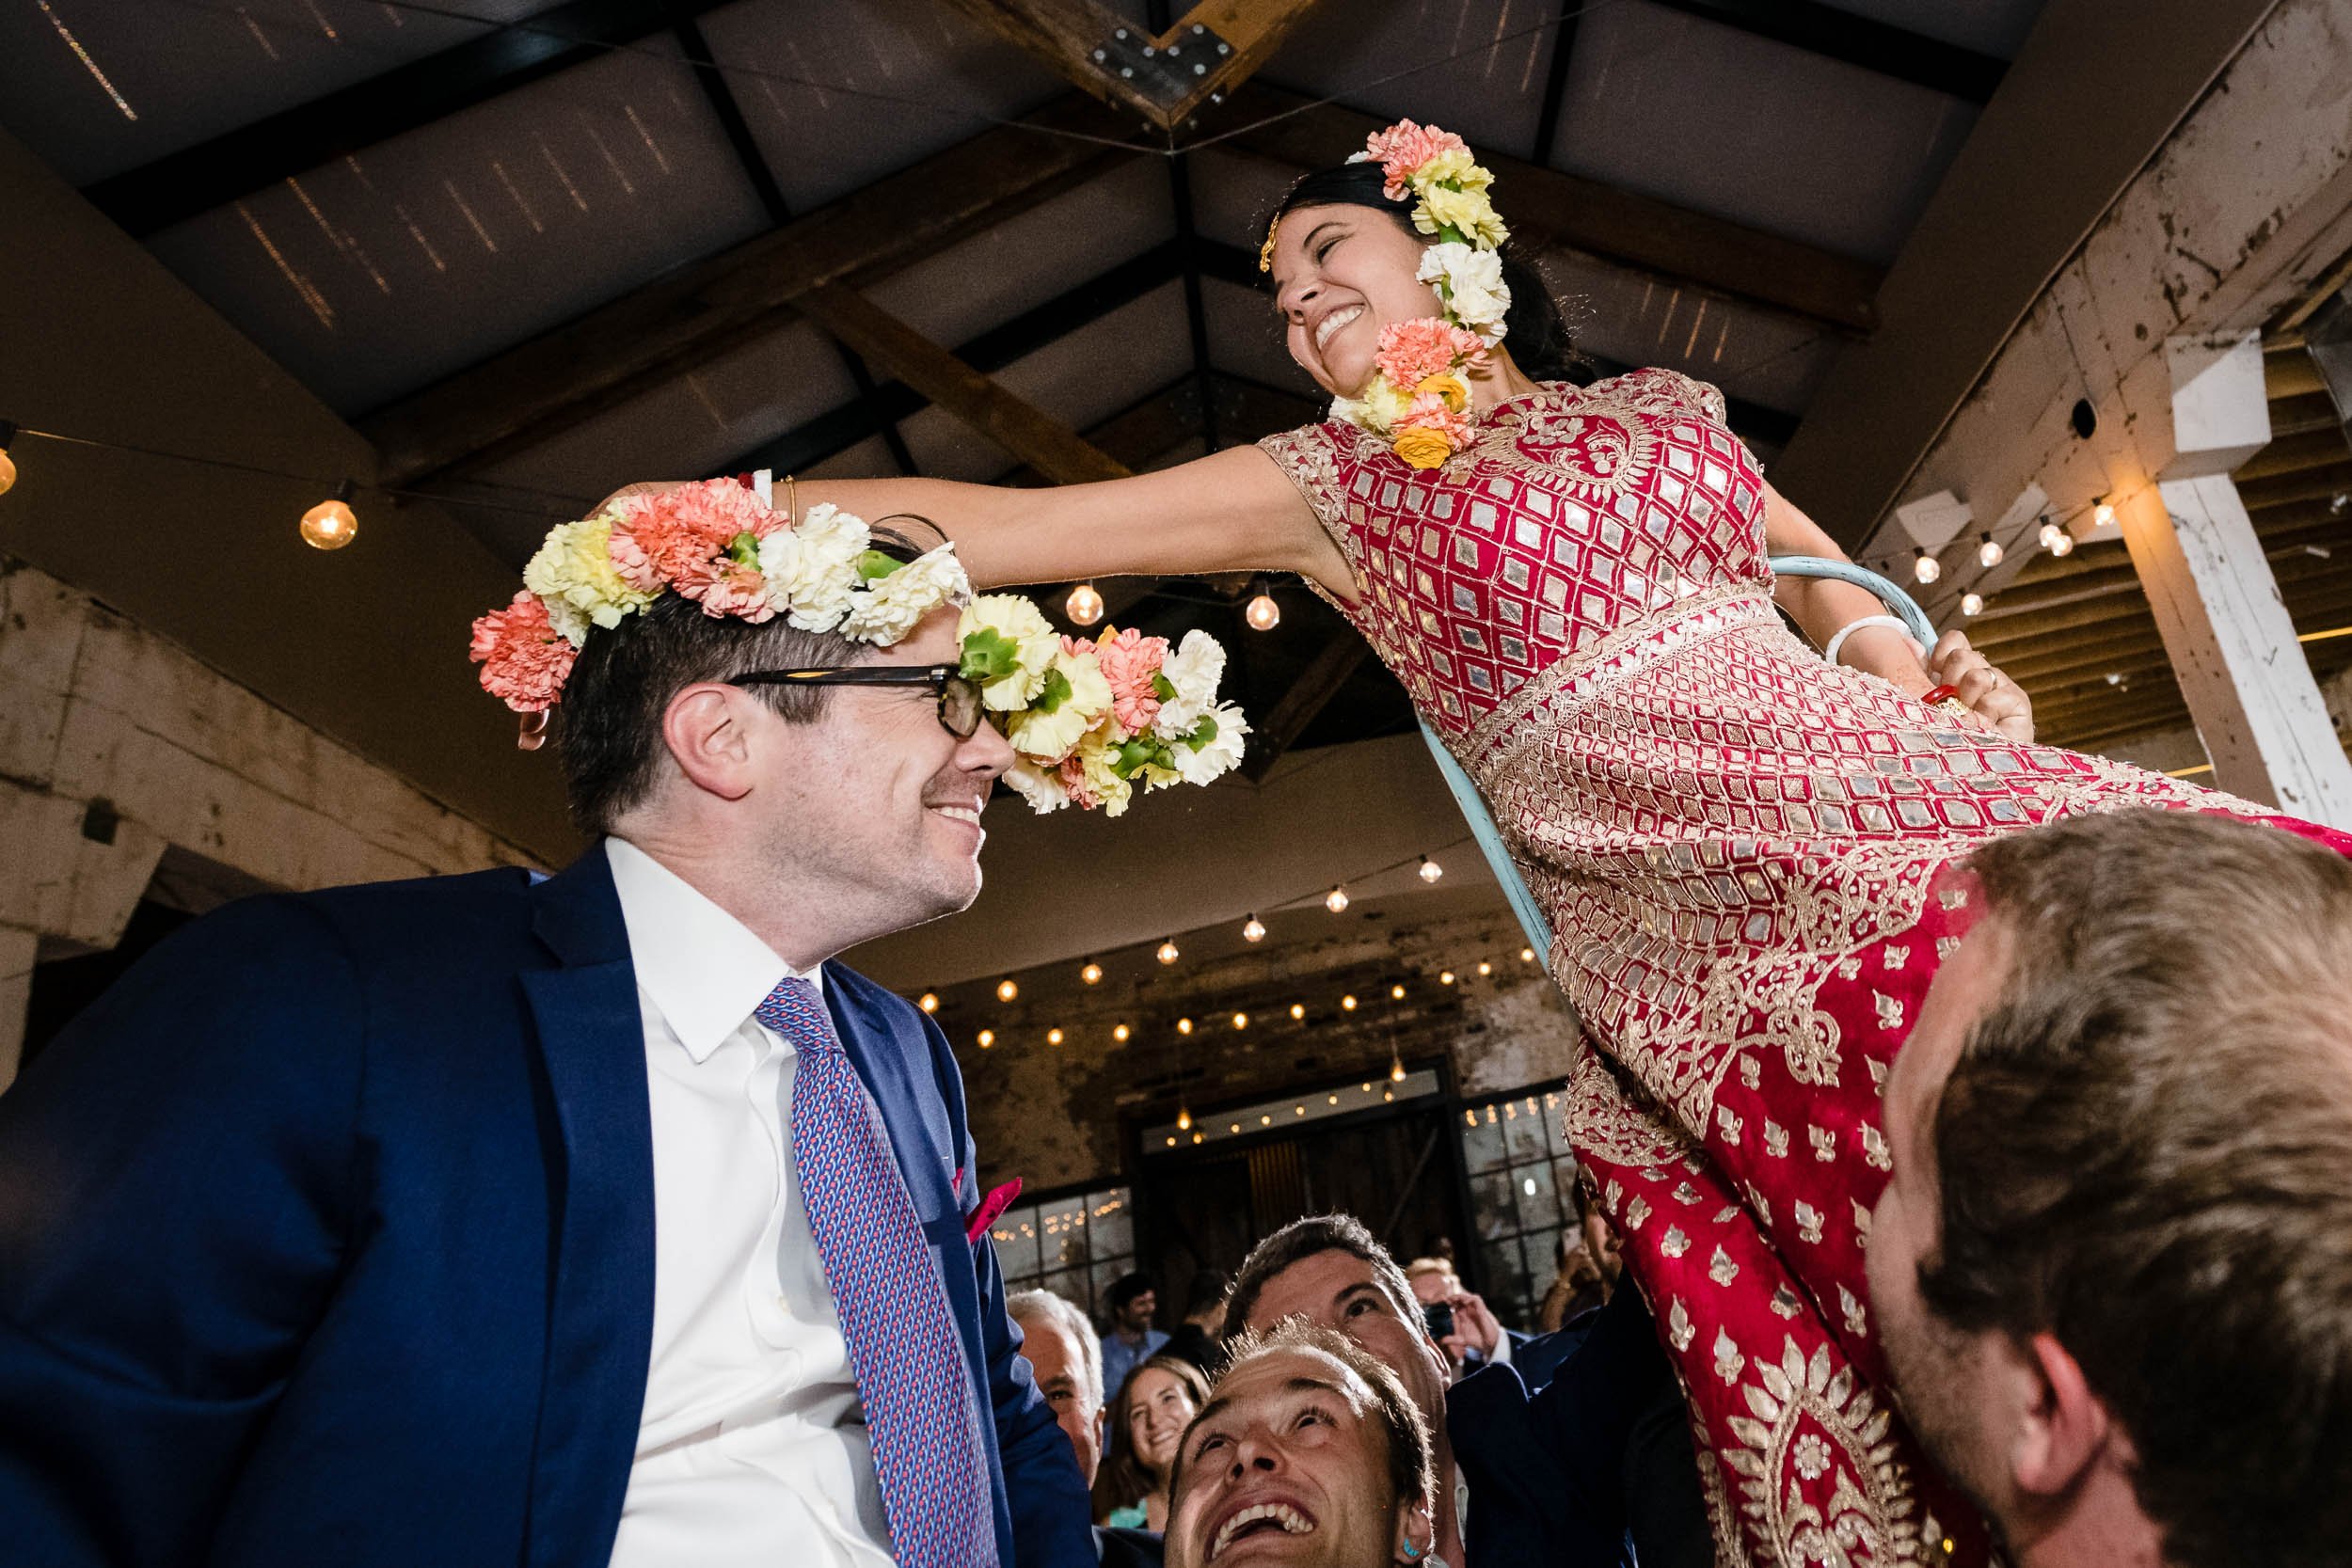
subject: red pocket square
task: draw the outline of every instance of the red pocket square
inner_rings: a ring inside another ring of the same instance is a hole
[[[994,1221],[1017,1199],[1022,1188],[1022,1180],[1017,1178],[990,1191],[967,1219],[967,1238],[975,1244],[985,1235]]]

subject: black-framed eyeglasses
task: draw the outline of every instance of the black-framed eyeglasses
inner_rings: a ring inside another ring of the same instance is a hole
[[[938,721],[959,741],[976,734],[984,714],[979,685],[960,673],[958,665],[875,665],[755,672],[731,676],[727,684],[739,686],[767,685],[887,687],[898,686],[929,686],[938,700]]]

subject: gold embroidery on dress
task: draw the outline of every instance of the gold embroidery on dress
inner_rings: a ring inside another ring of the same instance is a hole
[[[1740,1506],[1775,1562],[1845,1568],[1919,1561],[1918,1534],[1912,1523],[1916,1505],[1908,1478],[1896,1455],[1891,1418],[1849,1367],[1834,1368],[1828,1345],[1818,1345],[1808,1359],[1790,1337],[1778,1362],[1759,1358],[1743,1393],[1750,1416],[1731,1416],[1727,1421],[1740,1445],[1725,1459],[1739,1481]],[[1790,1467],[1807,1483],[1832,1479],[1827,1504],[1816,1504],[1794,1480],[1781,1492],[1781,1480]]]

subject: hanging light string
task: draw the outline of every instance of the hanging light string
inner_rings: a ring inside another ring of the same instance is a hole
[[[1947,589],[1961,589],[1961,599],[1977,598],[1980,611],[1986,601],[1976,586],[2030,537],[2037,546],[2058,558],[2071,555],[2077,545],[2068,525],[2105,507],[2111,513],[2114,496],[2110,491],[2070,508],[2044,508],[2034,513],[2005,538],[1996,539],[1991,531],[1980,531],[1980,543],[1967,553],[1980,564],[1974,574],[1942,585]],[[1862,563],[1898,581],[1909,576],[1923,586],[1938,583],[1942,578],[1940,552],[1930,552],[1916,546],[1906,555],[1870,557]],[[2069,541],[2061,549],[2041,535],[2054,526]],[[1913,568],[1920,562],[1934,563],[1936,571],[1923,578]],[[1957,533],[1943,548],[1948,549],[1962,541]]]
[[[591,499],[503,484],[485,486],[562,505],[562,511],[544,506],[525,506],[484,498],[463,497],[426,490],[357,483],[344,476],[324,477],[215,456],[168,451],[134,443],[78,436],[21,425],[14,429],[14,436],[36,438],[71,446],[132,454],[311,486],[329,495],[347,484],[361,493],[516,513],[561,521],[573,520],[595,502]]]

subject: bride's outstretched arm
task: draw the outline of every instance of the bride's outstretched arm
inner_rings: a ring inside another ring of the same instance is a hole
[[[805,512],[827,501],[873,522],[895,513],[927,517],[949,537],[975,583],[983,588],[1133,575],[1201,575],[1261,570],[1300,573],[1346,599],[1356,594],[1346,564],[1295,486],[1266,454],[1252,447],[1237,447],[1163,470],[1099,483],[1034,488],[1015,488],[918,478],[776,482],[773,504]],[[626,487],[618,496],[669,487],[662,482]]]

